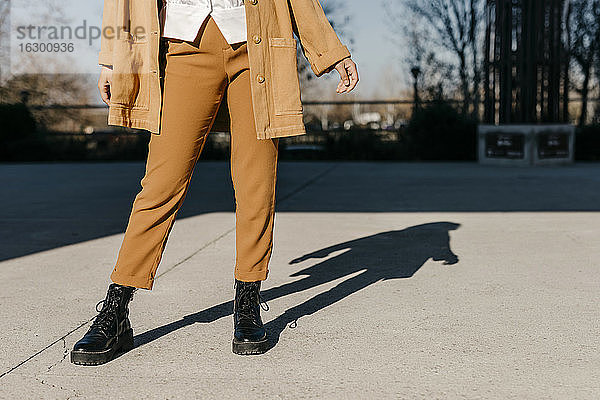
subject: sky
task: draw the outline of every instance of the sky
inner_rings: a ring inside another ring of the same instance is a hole
[[[354,92],[354,97],[358,99],[374,99],[397,98],[401,97],[400,91],[407,86],[405,67],[399,63],[400,57],[400,50],[393,47],[390,41],[389,24],[385,19],[383,7],[380,0],[336,0],[340,6],[334,19],[339,19],[345,15],[350,17],[349,23],[342,29],[347,35],[340,34],[342,42],[349,47],[353,58],[358,67],[360,81]],[[103,0],[61,0],[67,18],[71,19],[70,25],[80,25],[82,20],[86,20],[88,25],[100,25]],[[77,66],[80,69],[93,74],[97,67],[97,49],[91,47],[77,53],[77,59],[67,63],[66,68]],[[335,88],[339,79],[337,72],[333,72],[317,80],[318,89],[326,95],[319,94],[319,98],[341,99],[345,96],[335,94]],[[26,10],[29,0],[12,0],[13,14],[17,14],[14,10]],[[320,0],[323,5],[335,0]],[[351,44],[347,37],[351,36],[355,41]],[[306,97],[303,93],[303,99],[311,100],[310,95]],[[27,14],[27,18],[32,18],[30,13],[20,13]],[[54,0],[44,0],[50,4]],[[11,45],[11,52],[14,47],[14,41]],[[18,19],[13,16],[13,20]]]

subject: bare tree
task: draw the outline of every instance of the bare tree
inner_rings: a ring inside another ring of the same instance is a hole
[[[579,94],[582,100],[581,109],[578,119],[578,125],[581,126],[586,123],[588,116],[588,107],[589,95],[592,83],[594,64],[598,57],[600,50],[600,0],[572,0],[570,5],[571,10],[569,14],[570,18],[568,22],[570,43],[567,43],[570,52],[570,56],[578,70],[578,82],[571,81],[574,88]]]
[[[473,83],[473,87],[472,91],[473,97],[473,102],[472,115],[475,119],[479,119],[481,99],[481,85],[482,63],[480,59],[479,49],[480,43],[480,21],[482,20],[484,11],[484,2],[479,0],[468,0],[467,5],[467,14],[470,18],[468,24],[468,41],[471,51],[471,60]]]
[[[408,54],[409,69],[418,68],[419,77],[417,82],[419,91],[423,92],[425,99],[443,99],[447,94],[454,96],[455,87],[454,83],[454,64],[446,57],[446,54],[441,54],[430,46],[432,39],[430,33],[419,24],[412,23],[407,27],[405,27],[406,37],[406,41],[409,45]]]
[[[478,117],[481,98],[481,53],[479,49],[482,44],[481,38],[483,29],[482,19],[485,0],[406,0],[403,5],[393,0],[386,0],[384,4],[390,14],[395,15],[396,23],[406,20],[407,12],[416,28],[404,29],[406,38],[419,53],[415,61],[432,65],[440,73],[440,67],[445,67],[448,71],[441,74],[447,78],[451,73],[455,73],[459,83],[458,87],[462,101],[462,112],[466,115],[470,110],[474,117]],[[440,83],[448,85],[448,82],[438,82],[438,88]],[[401,10],[394,14],[393,10]]]
[[[10,38],[10,0],[0,0],[0,43],[2,43],[2,74],[0,82],[0,103],[17,103],[24,102],[31,106],[46,106],[54,104],[88,104],[92,87],[89,83],[96,79],[88,74],[78,73],[63,73],[66,64],[73,61],[69,59],[61,60],[57,58],[43,59],[37,53],[21,54],[18,60],[20,65],[31,65],[31,68],[24,67],[22,72],[9,71],[3,67],[10,65],[9,55],[7,49]],[[55,24],[61,24],[65,25],[71,22],[64,12],[64,4],[59,0],[47,0],[41,4],[28,4],[26,8],[17,10],[22,13],[30,13],[35,16],[34,21],[50,21]],[[80,110],[39,110],[33,111],[34,116],[41,126],[46,126],[54,124],[64,119],[79,119],[82,113]],[[44,63],[44,74],[35,66]]]
[[[430,44],[433,39],[429,30],[424,27],[421,23],[413,18],[407,20],[405,9],[397,4],[396,0],[381,0],[384,13],[385,22],[389,27],[389,33],[386,39],[391,43],[391,47],[399,50],[396,54],[399,58],[389,57],[390,63],[399,65],[403,72],[400,77],[404,79],[404,87],[413,87],[416,82],[419,99],[427,100],[444,97],[446,93],[451,93],[454,89],[452,76],[453,64],[444,58],[445,54],[438,53]],[[411,97],[414,93],[401,93],[401,97]],[[418,73],[415,82],[413,73]]]
[[[6,77],[8,66],[9,32],[10,26],[10,0],[0,0],[0,100],[1,102],[4,96],[2,92],[2,83]]]

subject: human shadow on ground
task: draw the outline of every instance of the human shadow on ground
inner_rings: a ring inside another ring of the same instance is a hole
[[[430,162],[420,163],[320,161],[285,161],[278,164],[276,195],[278,212],[319,213],[403,213],[444,212],[459,213],[482,212],[511,212],[600,211],[600,193],[598,189],[599,163],[586,163],[570,166],[546,166],[542,168],[517,167],[513,168],[457,162],[446,163]],[[145,162],[84,162],[80,163],[50,163],[0,164],[0,262],[87,241],[86,245],[103,246],[89,241],[115,235],[121,235],[126,229],[133,202],[141,187],[140,183],[145,171]],[[235,213],[235,202],[229,162],[201,161],[195,168],[185,201],[177,215],[177,221],[211,213]],[[63,264],[60,252],[54,260],[59,266]]]
[[[290,277],[305,276],[301,279],[262,291],[260,296],[266,302],[309,289],[350,275],[354,275],[331,288],[299,304],[288,309],[281,315],[265,324],[272,347],[276,345],[282,332],[286,326],[295,327],[299,318],[319,311],[379,281],[393,279],[408,278],[414,275],[427,260],[442,261],[444,265],[456,264],[459,258],[451,251],[449,232],[458,228],[460,224],[449,222],[436,222],[417,225],[401,230],[388,231],[333,245],[302,256],[291,261],[290,264],[297,264],[313,258],[322,259],[336,252],[343,251],[314,265],[291,274]],[[181,319],[145,332],[135,336],[135,347],[141,346],[179,329],[195,323],[208,323],[233,314],[233,301],[228,301],[190,315],[185,316]]]

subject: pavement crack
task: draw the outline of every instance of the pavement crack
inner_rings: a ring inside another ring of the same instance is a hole
[[[335,164],[330,166],[330,167],[319,173],[300,185],[296,188],[276,201],[277,206],[278,205],[299,193],[335,169],[339,165]]]
[[[65,338],[77,331],[92,321],[96,317],[93,317],[78,326],[70,331],[68,333],[57,339],[43,348],[19,363],[8,370],[0,374],[0,379],[14,371],[51,347],[62,340],[64,342]],[[66,343],[65,346],[66,349]]]
[[[66,388],[60,385],[56,385],[48,382],[42,378],[35,376],[35,380],[39,382],[42,385],[50,387],[55,389],[59,389],[68,392],[72,392],[74,396],[67,396],[66,399],[67,400],[73,397],[79,397],[79,393],[74,389],[72,389]]]
[[[66,346],[66,341],[64,337],[62,338],[63,346],[63,354],[61,359],[51,365],[47,367],[47,371],[45,372],[50,372],[53,367],[54,367],[65,360],[69,353],[69,351]]]
[[[35,378],[40,384],[48,386],[68,392],[72,392],[73,396],[70,395],[66,397],[67,400],[73,397],[79,397],[79,393],[74,389],[66,388],[60,385],[56,385],[48,382],[39,376],[35,376]],[[61,358],[56,362],[47,367],[46,373],[49,373],[53,367],[64,361],[69,353],[69,350],[67,349],[65,337],[62,337],[63,350],[63,354]]]
[[[156,275],[155,280],[158,279],[179,266],[183,264],[208,247],[216,243],[229,234],[235,231],[235,226],[222,233],[187,256],[168,268],[165,269],[160,273]],[[306,188],[314,183],[324,176],[328,174],[338,166],[335,164],[317,174],[301,184],[293,190],[276,201],[276,205],[278,205],[304,190]]]
[[[156,276],[155,280],[159,278],[179,266],[183,264],[190,259],[203,250],[219,241],[221,239],[234,231],[235,231],[235,227],[233,227],[224,232],[212,240],[202,246],[184,258],[162,272]]]

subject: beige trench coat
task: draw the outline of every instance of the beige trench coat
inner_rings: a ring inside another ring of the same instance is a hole
[[[330,72],[339,61],[350,56],[348,48],[342,44],[326,17],[318,0],[245,0],[245,6],[251,88],[257,139],[265,139],[306,134],[303,122],[301,98],[297,67],[297,54],[294,32],[300,41],[302,51],[316,77]],[[164,59],[160,44],[159,0],[104,0],[101,47],[98,63],[113,67],[108,124],[143,129],[160,135],[160,121]],[[226,101],[222,101],[212,130],[229,132],[229,114]]]

